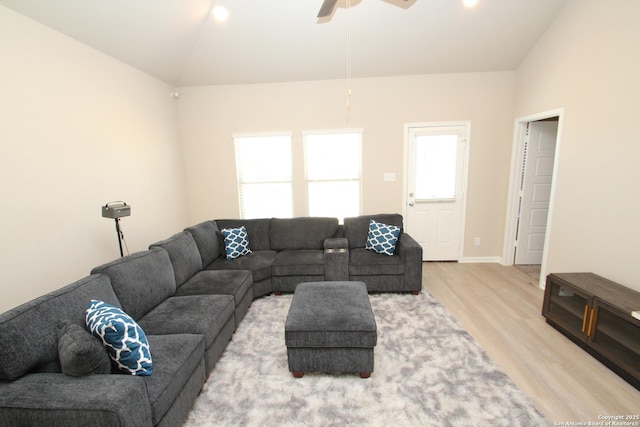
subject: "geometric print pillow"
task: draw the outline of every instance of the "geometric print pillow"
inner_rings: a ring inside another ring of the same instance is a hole
[[[371,219],[369,226],[369,230],[365,249],[379,253],[391,256],[394,254],[395,248],[400,232],[400,227],[379,223]]]
[[[111,358],[120,370],[131,375],[150,376],[153,370],[152,361],[147,337],[139,325],[128,315],[120,309],[98,300],[91,300],[86,312],[85,320],[89,331],[101,340]]]
[[[249,246],[248,234],[244,225],[239,228],[223,228],[221,231],[224,237],[224,241],[226,257],[227,260],[231,260],[239,257],[245,255],[252,253]]]

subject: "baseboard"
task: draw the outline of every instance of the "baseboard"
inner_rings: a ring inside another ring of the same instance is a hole
[[[457,262],[462,263],[497,263],[504,264],[503,259],[502,257],[464,257]]]

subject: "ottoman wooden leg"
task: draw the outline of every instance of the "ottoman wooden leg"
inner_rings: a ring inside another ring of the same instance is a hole
[[[361,372],[360,375],[361,378],[365,379],[370,377],[371,376],[371,372]]]
[[[304,372],[297,371],[293,371],[292,373],[294,378],[302,378],[304,374]]]

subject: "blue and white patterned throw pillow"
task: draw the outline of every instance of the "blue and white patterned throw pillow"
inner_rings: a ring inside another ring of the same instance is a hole
[[[379,253],[391,256],[394,254],[395,248],[400,232],[400,227],[379,223],[371,219],[369,226],[369,230],[365,249]]]
[[[249,241],[247,231],[245,225],[238,228],[223,228],[221,231],[224,237],[224,241],[226,256],[227,260],[231,260],[239,257],[245,255],[252,253],[249,246]]]
[[[88,328],[91,333],[100,339],[106,348],[111,358],[119,369],[124,372],[133,375],[147,376],[151,375],[153,370],[150,350],[147,338],[140,326],[128,315],[120,309],[98,300],[91,300],[86,312],[85,320]]]

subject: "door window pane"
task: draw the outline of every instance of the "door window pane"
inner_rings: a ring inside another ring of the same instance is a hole
[[[415,198],[420,200],[437,199],[451,199],[456,197],[456,171],[457,157],[458,135],[454,134],[447,135],[416,135],[416,151]]]

